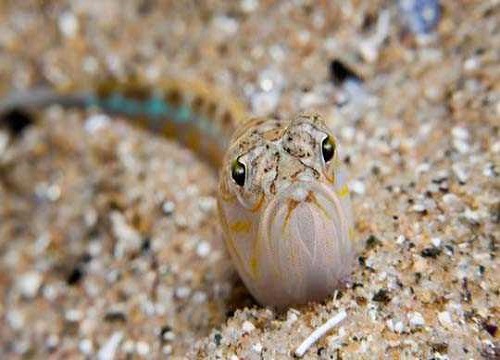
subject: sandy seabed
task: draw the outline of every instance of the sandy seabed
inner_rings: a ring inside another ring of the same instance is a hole
[[[227,90],[239,97],[253,114],[286,117],[305,109],[320,110],[336,133],[351,177],[350,187],[356,216],[356,237],[364,246],[348,286],[324,301],[277,313],[256,304],[242,285],[224,249],[216,213],[216,173],[191,152],[175,142],[133,127],[120,119],[97,112],[51,106],[36,113],[40,121],[16,135],[0,129],[0,358],[138,358],[282,359],[292,357],[296,348],[313,330],[344,309],[347,317],[309,349],[304,358],[341,359],[458,359],[499,358],[499,273],[498,246],[500,231],[500,7],[497,1],[441,1],[441,19],[429,37],[409,31],[397,5],[383,1],[295,2],[246,0],[231,2],[208,1],[195,5],[195,1],[1,1],[0,2],[0,93],[32,88],[44,83],[56,87],[89,87],[108,76],[122,78],[133,72],[150,85],[171,74],[193,76]],[[350,68],[360,81],[331,77],[333,60]]]

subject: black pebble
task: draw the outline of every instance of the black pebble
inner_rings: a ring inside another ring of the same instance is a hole
[[[426,248],[421,251],[421,256],[424,257],[437,258],[441,253],[441,249],[433,247],[428,247],[430,248]]]
[[[68,276],[66,282],[67,280],[68,285],[76,285],[82,278],[84,274],[80,267],[75,267]]]
[[[14,109],[0,116],[0,126],[5,126],[11,131],[14,136],[19,136],[25,128],[33,124],[34,120],[30,114],[20,109]]]
[[[335,58],[330,64],[329,68],[330,72],[330,77],[334,84],[339,85],[348,79],[359,81],[363,80],[352,70],[346,65],[339,60]]]
[[[374,301],[379,302],[386,303],[390,302],[391,298],[389,295],[389,294],[388,290],[384,289],[380,289],[377,293],[375,293],[372,299]]]

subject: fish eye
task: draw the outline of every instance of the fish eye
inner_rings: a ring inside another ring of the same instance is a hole
[[[238,158],[234,160],[234,161],[231,168],[231,175],[236,184],[240,186],[244,186],[246,175],[246,168],[244,164],[239,161],[239,158]]]
[[[334,156],[335,152],[335,144],[333,140],[330,136],[327,136],[322,142],[321,148],[324,161],[327,162],[331,160]]]

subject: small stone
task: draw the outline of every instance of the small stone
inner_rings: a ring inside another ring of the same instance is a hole
[[[132,226],[128,225],[125,218],[121,213],[117,211],[113,211],[110,215],[112,226],[112,230],[113,234],[117,239],[115,247],[114,252],[115,257],[120,259],[127,255],[132,253],[137,252],[141,249],[142,243],[142,237]]]
[[[450,313],[446,311],[442,312],[439,312],[438,315],[438,319],[441,325],[447,328],[451,328],[452,326],[452,322]]]
[[[466,154],[470,152],[470,147],[468,143],[467,142],[460,139],[454,139],[453,142],[453,147],[461,154]]]
[[[492,177],[492,178],[496,176],[495,168],[493,163],[488,163],[483,167],[483,171],[482,174],[487,177]]]
[[[56,348],[60,341],[60,339],[57,334],[53,334],[49,335],[46,341],[46,344],[47,348],[52,350]]]
[[[356,129],[354,127],[348,126],[342,127],[340,134],[344,141],[349,142],[351,142],[354,138],[356,133]]]
[[[70,322],[76,322],[80,321],[83,317],[83,313],[79,310],[75,309],[70,309],[65,312],[65,319]]]
[[[459,211],[463,210],[464,205],[463,205],[462,201],[459,197],[452,193],[448,193],[448,194],[443,195],[442,199],[444,204],[445,204],[447,209],[450,210]]]
[[[57,201],[60,197],[61,193],[61,190],[59,186],[55,184],[51,184],[47,189],[46,193],[47,199],[53,202]]]
[[[429,171],[431,166],[429,163],[422,163],[416,166],[415,170],[417,174],[425,173]]]
[[[480,66],[480,60],[476,57],[473,56],[465,60],[463,64],[463,69],[466,71],[472,71],[477,70]]]
[[[401,234],[397,237],[396,242],[399,245],[403,244],[406,239],[404,235]]]
[[[266,92],[265,91],[259,92],[254,93],[251,97],[251,103],[252,111],[255,116],[265,116],[269,115],[276,110],[280,97],[280,93],[277,91]]]
[[[404,325],[402,321],[399,321],[395,323],[394,327],[394,331],[397,333],[402,333],[404,330]]]
[[[386,324],[389,329],[390,330],[396,333],[402,333],[404,330],[404,325],[402,321],[398,321],[396,322],[392,319],[390,319],[386,321]]]
[[[73,37],[77,34],[79,26],[78,20],[76,16],[72,13],[68,11],[67,12],[63,12],[60,16],[58,20],[58,23],[59,29],[63,35],[69,38]]]
[[[220,333],[216,333],[215,335],[214,333],[214,341],[216,345],[216,346],[220,346],[222,339],[222,335]]]
[[[179,299],[185,299],[191,294],[191,290],[189,287],[183,286],[179,286],[181,287],[177,287],[175,291],[175,296]]]
[[[212,24],[214,29],[214,33],[221,39],[225,39],[231,36],[235,35],[239,28],[239,24],[237,20],[231,17],[223,15],[213,17]]]
[[[300,312],[294,309],[289,309],[287,313],[287,319],[286,321],[288,325],[290,325],[297,321],[300,314]]]
[[[82,339],[79,343],[78,348],[82,354],[83,353],[85,355],[91,355],[93,351],[93,344],[91,340],[89,339]]]
[[[211,249],[210,243],[209,243],[206,241],[201,241],[198,245],[196,249],[196,252],[199,257],[204,258],[210,253]]]
[[[418,312],[413,312],[408,314],[410,325],[414,327],[421,327],[425,325],[425,321],[422,315]]]
[[[138,354],[139,355],[144,357],[148,355],[150,352],[150,347],[148,343],[144,341],[138,341],[136,345],[136,350]]]
[[[165,215],[172,215],[175,210],[175,203],[171,201],[165,201],[162,205],[162,210]]]
[[[272,67],[267,68],[260,73],[258,81],[261,89],[266,92],[276,91],[281,92],[285,85],[285,78],[281,72]]]
[[[492,323],[485,322],[483,323],[483,327],[491,336],[495,337],[496,334],[498,330],[498,326]]]
[[[172,345],[168,344],[162,347],[162,352],[164,355],[168,355],[172,354],[173,350],[173,349]]]
[[[430,344],[433,352],[436,352],[442,354],[446,354],[448,350],[448,344],[444,343],[432,343]],[[447,359],[447,357],[443,357],[439,356],[441,357],[435,357],[438,359]]]
[[[215,210],[217,205],[217,202],[215,198],[210,196],[203,196],[205,197],[200,197],[198,203],[200,210],[206,213],[209,213]]]
[[[162,339],[165,341],[171,341],[175,340],[176,336],[174,332],[172,331],[170,327],[164,327],[166,328],[162,329]]]
[[[93,208],[89,208],[91,209],[87,209],[84,214],[84,218],[85,226],[88,228],[93,228],[97,223],[98,219],[98,215],[97,211]]]
[[[441,239],[438,237],[433,237],[432,239],[431,237],[431,242],[435,247],[439,247],[441,244]]]
[[[90,134],[94,134],[108,126],[111,121],[111,120],[108,115],[102,114],[95,114],[87,118],[84,124],[84,129]]]
[[[457,179],[460,183],[465,184],[467,181],[469,177],[465,169],[462,165],[458,164],[453,164],[452,167],[453,172]]]
[[[122,346],[122,351],[127,354],[131,355],[136,349],[136,345],[134,341],[130,339],[129,339],[125,341]]]
[[[482,214],[478,211],[474,211],[469,208],[468,208],[464,210],[463,217],[471,223],[475,224],[479,224],[482,218]]]
[[[434,247],[430,247],[426,248],[421,251],[421,255],[422,257],[433,258],[437,258],[441,253],[441,249]]]
[[[385,289],[381,289],[375,293],[372,299],[373,301],[380,302],[386,304],[390,302],[391,300],[391,298],[389,294],[389,291]]]
[[[376,32],[371,36],[360,41],[359,40],[358,48],[361,55],[367,62],[375,62],[378,58],[381,46],[387,37],[389,33],[390,29],[390,16],[388,10],[382,10],[379,14],[377,21],[376,28]]]
[[[112,335],[100,349],[97,355],[97,359],[100,360],[113,360],[115,357],[115,355],[119,345],[123,338],[123,333],[121,332],[116,332],[112,334]]]
[[[369,63],[372,63],[378,59],[379,53],[379,43],[370,39],[363,41],[359,42],[358,47],[360,53],[365,61]]]
[[[202,304],[202,303],[206,302],[207,298],[207,294],[205,292],[201,291],[196,291],[193,295],[192,299],[194,303],[198,304]]]
[[[0,122],[2,123],[2,130],[8,129],[13,136],[18,136],[29,126],[35,122],[32,116],[24,110],[14,109],[2,115]]]
[[[122,306],[118,306],[118,304],[114,306],[113,306],[105,313],[104,317],[104,321],[111,322],[126,322],[127,320],[127,315],[125,311]]]
[[[321,94],[314,92],[309,92],[305,94],[304,94],[300,100],[300,105],[298,106],[302,109],[306,109],[316,107],[326,103],[327,101],[326,97]]]
[[[367,238],[366,243],[366,248],[368,249],[372,249],[376,247],[377,246],[381,245],[382,243],[375,235],[371,235]]]
[[[334,60],[330,62],[329,71],[331,80],[334,84],[339,85],[343,83],[348,79],[354,79],[361,82],[361,77],[357,75],[353,69],[346,63],[338,59],[334,59]]]
[[[249,333],[255,330],[255,326],[249,321],[244,321],[244,323],[242,325],[242,329],[244,333]]]
[[[78,266],[76,266],[70,273],[67,277],[66,280],[67,284],[72,286],[77,284],[82,278],[84,274],[80,267]]]
[[[83,60],[82,67],[85,72],[89,74],[95,74],[98,72],[99,68],[99,63],[97,59],[95,57],[91,56],[86,56]]]
[[[260,354],[262,351],[263,347],[261,343],[260,342],[252,345],[252,350],[255,351],[255,352]]]
[[[176,226],[180,229],[184,229],[188,227],[188,221],[186,217],[182,215],[179,215],[175,217],[174,221]]]
[[[363,195],[365,192],[366,188],[363,182],[362,182],[358,180],[352,180],[349,185],[349,189],[353,192],[359,195]]]
[[[415,35],[427,35],[433,32],[439,22],[441,15],[440,5],[438,0],[399,0],[399,5],[401,13],[401,16],[408,27]]]
[[[30,299],[34,298],[37,294],[40,287],[42,283],[42,276],[38,272],[32,271],[20,276],[17,282],[17,288],[23,297]]]
[[[15,310],[8,311],[6,315],[6,320],[10,327],[14,330],[20,330],[24,327],[25,323],[25,315],[20,311],[13,309]]]
[[[418,204],[414,204],[411,208],[411,210],[415,212],[422,213],[426,212],[427,210],[424,204],[420,203],[416,203]]]
[[[242,0],[240,5],[243,12],[250,13],[254,11],[258,8],[259,5],[258,0]]]
[[[386,325],[390,331],[394,331],[394,323],[392,319],[388,319],[386,322]]]
[[[452,128],[452,136],[457,139],[464,140],[462,141],[467,141],[469,138],[469,134],[468,130],[464,127],[458,126],[456,126]]]

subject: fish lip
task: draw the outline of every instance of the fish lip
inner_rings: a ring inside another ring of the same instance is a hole
[[[304,201],[311,201],[311,193],[313,196],[317,194],[321,195],[328,199],[334,199],[338,198],[338,196],[331,186],[316,181],[304,180],[296,181],[283,189],[281,189],[267,205],[265,211],[266,213],[271,207],[276,207],[278,202],[284,200],[288,199],[295,201],[299,203]],[[301,192],[306,192],[309,194],[298,194]],[[304,197],[301,199],[300,197]]]
[[[265,241],[269,241],[269,236],[272,232],[270,227],[282,206],[287,206],[287,201],[291,202],[295,201],[297,205],[307,202],[311,202],[321,208],[318,204],[318,198],[321,197],[330,203],[335,210],[333,213],[325,212],[324,214],[329,220],[334,221],[333,217],[337,216],[343,231],[348,232],[348,226],[344,209],[340,201],[338,194],[334,191],[333,187],[326,184],[315,181],[301,180],[291,184],[277,193],[271,201],[267,203],[261,216],[258,230],[259,238]],[[296,197],[290,195],[299,188],[307,192],[302,201]]]

